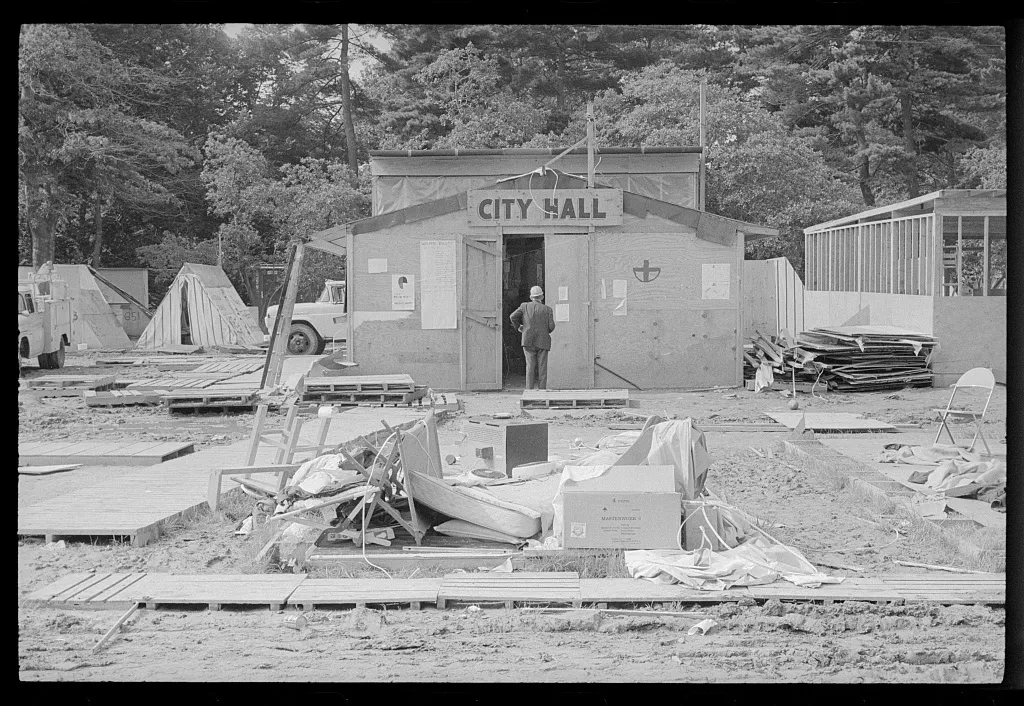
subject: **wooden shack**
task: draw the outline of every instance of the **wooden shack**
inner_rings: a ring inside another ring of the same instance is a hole
[[[1000,383],[1006,380],[1006,347],[1007,235],[1006,190],[957,190],[947,189],[886,206],[875,208],[805,229],[804,326],[879,325],[899,326],[937,337],[940,346],[931,359],[934,386],[948,386],[967,370],[978,366],[991,368]]]
[[[601,155],[594,188],[587,189],[586,178],[560,170],[585,165],[586,150],[568,154],[578,162],[560,162],[559,169],[543,168],[557,150],[476,150],[469,154],[449,152],[371,153],[375,167],[374,203],[399,207],[312,235],[309,246],[348,256],[349,356],[363,374],[407,373],[434,389],[483,390],[522,386],[522,349],[507,317],[539,283],[557,319],[548,371],[549,389],[624,388],[689,388],[742,384],[742,266],[745,239],[776,235],[778,231],[698,211],[698,148],[636,149]]]

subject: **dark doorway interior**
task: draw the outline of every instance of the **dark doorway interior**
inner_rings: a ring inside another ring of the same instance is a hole
[[[188,307],[188,282],[182,282],[180,303],[181,309],[181,343],[184,345],[192,345],[192,338],[191,325]]]
[[[502,361],[503,389],[525,389],[525,362],[522,351],[520,333],[512,327],[509,317],[521,304],[529,300],[529,291],[532,286],[544,286],[544,237],[540,235],[514,235],[504,234],[502,294],[503,303],[502,318]]]

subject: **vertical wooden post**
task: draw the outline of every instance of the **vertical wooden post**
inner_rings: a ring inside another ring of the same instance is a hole
[[[705,171],[705,108],[706,78],[702,77],[700,81],[699,96],[699,145],[701,149],[700,155],[698,192],[699,190],[699,211],[705,211],[705,180],[706,176]]]
[[[989,267],[990,249],[989,226],[989,216],[984,216],[983,265],[983,296],[989,296]]]
[[[278,384],[288,343],[291,323],[301,270],[305,245],[301,242],[297,242],[293,245],[294,251],[289,270],[287,284],[284,296],[275,319],[274,332],[271,348],[268,353],[268,362],[265,366],[262,387],[272,387]]]
[[[354,234],[349,230],[347,234],[346,261],[346,300],[345,309],[347,320],[346,355],[347,362],[354,363],[354,281],[355,263]]]
[[[588,158],[587,189],[594,189],[594,173],[595,169],[594,162],[595,140],[593,102],[588,100],[586,117],[587,123],[587,152]]]
[[[931,244],[932,259],[931,263],[932,277],[932,296],[946,296],[946,290],[944,285],[945,277],[945,244],[943,228],[943,216],[937,213],[933,216],[932,229],[933,240]]]
[[[961,289],[964,285],[964,216],[956,216],[956,297],[961,293]]]

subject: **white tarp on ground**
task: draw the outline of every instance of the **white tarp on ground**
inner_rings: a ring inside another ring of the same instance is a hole
[[[652,580],[657,583],[682,584],[699,590],[720,591],[735,586],[748,586],[772,583],[781,578],[801,586],[815,587],[825,583],[840,583],[843,579],[822,574],[796,549],[779,544],[774,544],[759,536],[733,548],[718,552],[703,550],[688,551],[674,550],[637,550],[624,552],[625,563],[632,577]]]

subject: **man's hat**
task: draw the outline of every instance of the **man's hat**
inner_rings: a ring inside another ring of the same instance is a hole
[[[544,292],[540,286],[533,286],[530,291],[530,299],[540,298],[544,296]]]

